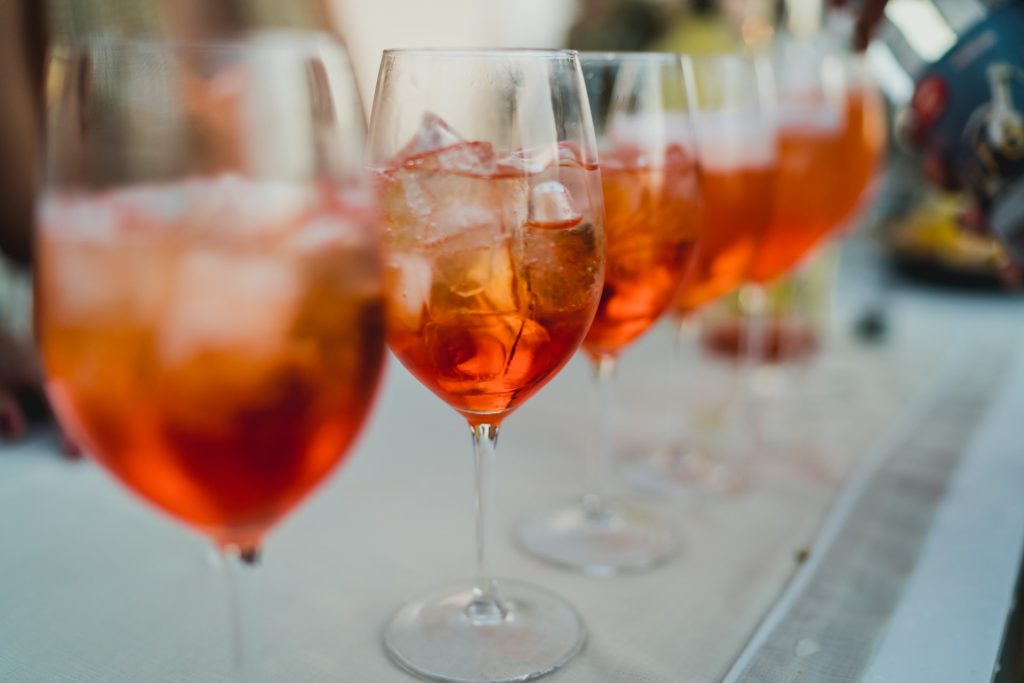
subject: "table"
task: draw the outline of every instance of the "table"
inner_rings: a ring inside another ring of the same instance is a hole
[[[1024,512],[1019,501],[1024,471],[1013,463],[1022,430],[1014,418],[1024,398],[1024,376],[1015,346],[1024,325],[1022,302],[900,291],[890,301],[895,330],[884,346],[864,346],[837,332],[820,364],[807,374],[809,400],[801,409],[802,434],[784,449],[770,448],[751,461],[757,485],[733,499],[702,495],[648,496],[677,527],[685,543],[678,559],[647,574],[606,579],[587,578],[544,566],[519,552],[508,532],[525,510],[572,495],[582,480],[587,370],[579,358],[506,423],[499,448],[494,564],[500,575],[538,582],[564,595],[581,610],[591,634],[582,657],[547,679],[555,683],[693,683],[758,680],[743,668],[762,657],[804,593],[793,588],[813,583],[814,570],[848,519],[835,501],[858,500],[895,432],[918,433],[908,415],[941,380],[958,387],[979,358],[1007,359],[985,388],[993,397],[956,453],[963,457],[930,514],[917,528],[919,549],[880,632],[846,681],[987,681],[1016,573]],[[56,457],[46,433],[0,452],[0,681],[228,681],[224,588],[203,541],[142,505],[89,462],[69,462]],[[385,683],[412,680],[389,663],[379,642],[382,625],[403,600],[472,572],[472,466],[467,429],[457,416],[391,362],[373,421],[343,469],[271,535],[252,587],[256,680]],[[680,396],[664,370],[672,335],[665,329],[655,331],[625,357],[620,371],[622,409],[614,426],[617,443],[625,446],[671,432],[671,409],[713,401],[726,384],[722,368],[710,363],[688,367],[686,395]],[[944,653],[934,644],[946,642],[945,659],[964,659],[952,674],[907,678],[906,664]],[[795,642],[795,653],[811,662],[829,643]],[[948,562],[951,547],[984,557],[984,563]],[[965,375],[940,380],[957,363],[969,365]],[[941,595],[947,611],[928,608]],[[960,623],[935,622],[954,614]]]

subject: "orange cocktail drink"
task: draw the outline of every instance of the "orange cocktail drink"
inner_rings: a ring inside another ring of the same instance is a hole
[[[472,422],[498,422],[527,399],[567,362],[579,345],[595,314],[596,292],[603,283],[600,254],[604,243],[586,208],[577,206],[576,200],[596,178],[596,168],[582,163],[570,146],[559,146],[557,157],[543,160],[531,152],[518,152],[499,158],[489,143],[461,142],[419,153],[413,145],[377,174],[386,229],[389,346],[402,363],[427,387]]]
[[[701,174],[701,243],[694,266],[676,297],[674,306],[677,316],[685,316],[739,287],[745,280],[758,246],[772,219],[776,181],[776,149],[775,130],[767,121],[748,116],[749,121],[738,120],[735,116],[713,114],[704,116],[703,126],[698,126]]]
[[[799,102],[788,110],[784,107],[779,132],[779,160],[773,221],[765,231],[750,268],[749,280],[764,284],[772,282],[793,268],[829,236],[846,224],[860,204],[861,199],[877,168],[884,144],[884,112],[876,92],[864,85],[848,88],[840,103]]]
[[[89,197],[51,197],[42,203],[38,239],[37,303],[39,346],[48,378],[47,389],[62,420],[106,468],[144,498],[225,545],[254,549],[267,529],[298,502],[338,463],[366,418],[382,364],[383,310],[377,251],[367,210],[350,208],[334,191],[225,177],[117,190]]]
[[[602,157],[602,185],[605,207],[606,253],[606,277],[598,312],[583,344],[585,351],[594,358],[616,354],[648,329],[669,306],[681,283],[691,267],[698,235],[698,191],[694,158],[680,144],[671,144],[665,151],[662,163],[652,164],[649,159],[635,150],[621,149],[611,151]]]

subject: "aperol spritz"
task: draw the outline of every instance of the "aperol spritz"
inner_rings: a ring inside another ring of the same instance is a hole
[[[331,191],[225,177],[106,192],[98,197],[47,197],[40,210],[37,295],[39,342],[51,398],[72,431],[107,469],[147,500],[224,544],[254,550],[267,530],[339,462],[366,417],[381,366],[384,328],[380,271],[367,210],[346,206]]]
[[[770,283],[792,269],[826,239],[850,220],[875,174],[883,151],[885,134],[884,109],[877,93],[865,79],[855,56],[826,55],[811,85],[782,96],[779,131],[779,160],[773,221],[764,233],[751,264],[748,280],[762,284]],[[784,76],[785,62],[776,67]]]
[[[557,155],[546,159],[539,152],[519,151],[500,156],[489,143],[462,141],[440,118],[428,113],[416,138],[377,174],[389,257],[387,262],[389,343],[396,356],[424,384],[473,423],[498,421],[525,401],[568,361],[578,347],[595,314],[595,294],[601,286],[601,269],[594,264],[602,242],[588,206],[573,198],[585,193],[589,175],[596,175],[596,164],[584,161],[570,145],[559,146]]]
[[[381,242],[364,155],[365,126],[345,48],[323,34],[264,31],[222,43],[102,38],[55,50],[50,62],[45,166],[38,203],[35,286],[37,341],[51,401],[61,422],[91,455],[134,493],[213,540],[225,562],[234,674],[244,677],[242,624],[234,566],[256,563],[265,534],[332,472],[351,446],[368,413],[383,364],[384,311]]]
[[[738,288],[745,280],[756,249],[771,221],[774,204],[776,166],[778,158],[774,92],[770,84],[770,63],[763,58],[730,54],[693,59],[695,102],[694,125],[701,177],[701,243],[693,269],[676,296],[674,308],[678,318],[685,318],[708,303]]]
[[[583,345],[593,368],[585,488],[582,494],[549,510],[531,513],[518,527],[518,540],[526,550],[546,561],[588,573],[603,574],[644,570],[669,558],[678,546],[671,525],[652,514],[610,494],[611,459],[609,432],[613,374],[619,355],[666,311],[690,268],[699,233],[697,175],[684,66],[679,55],[656,53],[582,53],[581,60],[595,127],[601,142],[602,174],[606,224],[606,274],[599,309]]]
[[[531,584],[495,579],[489,564],[488,543],[496,446],[501,422],[556,374],[580,345],[597,309],[604,276],[603,216],[594,135],[575,51],[517,50],[397,50],[384,53],[370,125],[371,158],[381,197],[386,239],[388,343],[397,357],[423,384],[462,415],[471,429],[476,480],[476,578],[462,585],[438,589],[400,607],[383,632],[386,649],[398,665],[428,678],[446,681],[525,681],[556,669],[577,655],[587,635],[578,613],[561,598]]]
[[[605,208],[606,250],[606,278],[598,312],[582,346],[592,359],[616,354],[649,329],[663,314],[690,270],[699,233],[699,205],[695,155],[679,144],[670,144],[664,150],[662,160],[655,164],[642,152],[634,148],[611,149],[602,153],[601,168]]]

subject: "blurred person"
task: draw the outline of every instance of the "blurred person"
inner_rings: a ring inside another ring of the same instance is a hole
[[[20,436],[25,431],[28,418],[45,415],[39,371],[32,348],[25,302],[20,300],[28,293],[28,268],[31,261],[34,192],[39,169],[38,143],[42,114],[42,72],[44,60],[45,36],[41,2],[8,2],[0,4],[0,80],[5,90],[0,110],[0,154],[5,161],[0,168],[0,271],[4,284],[0,301],[0,437],[8,438]]]

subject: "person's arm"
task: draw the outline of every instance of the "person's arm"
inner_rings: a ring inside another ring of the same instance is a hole
[[[853,40],[855,49],[859,51],[865,50],[883,16],[887,0],[830,0],[833,7],[844,8],[852,14],[855,19]]]
[[[0,249],[9,259],[27,265],[31,259],[33,204],[38,172],[42,44],[40,2],[0,2],[0,79],[4,92],[0,107],[0,173]]]
[[[41,125],[42,68],[45,39],[42,10],[45,3],[30,1],[0,2],[0,87],[4,88],[0,102],[0,205],[0,261],[0,268],[8,268],[15,272],[27,270],[31,262],[35,194],[38,180]],[[46,413],[46,402],[42,395],[40,373],[30,341],[16,324],[12,330],[4,327],[4,317],[0,315],[0,439],[18,437],[24,432],[28,418]],[[11,300],[0,305],[13,306]]]
[[[857,11],[854,38],[856,50],[862,50],[866,49],[873,35],[883,16],[887,0],[863,0]]]

